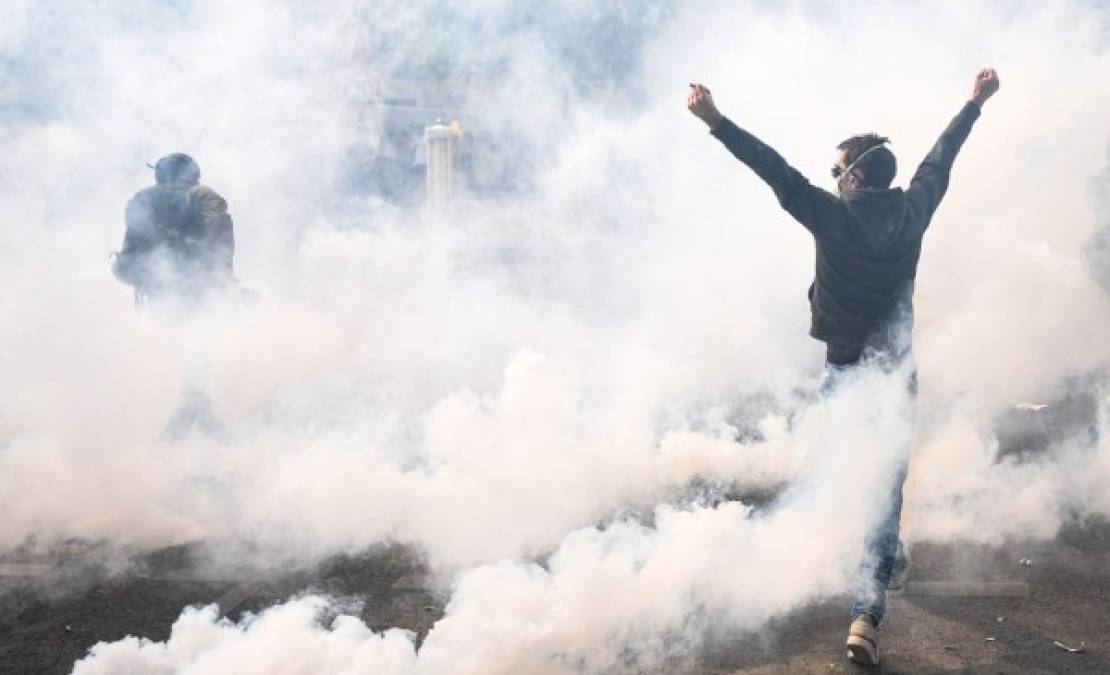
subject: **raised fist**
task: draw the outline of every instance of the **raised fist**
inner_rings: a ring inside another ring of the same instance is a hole
[[[688,95],[688,109],[697,117],[703,121],[711,128],[715,127],[720,121],[722,117],[715,105],[710,91],[703,85],[699,83],[690,83],[691,90]]]
[[[993,68],[985,68],[977,73],[975,78],[971,100],[981,107],[994,93],[999,90],[1000,85],[998,76],[996,72]]]

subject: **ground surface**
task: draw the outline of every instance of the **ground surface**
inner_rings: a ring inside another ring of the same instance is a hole
[[[938,597],[908,592],[893,597],[881,635],[883,666],[871,670],[853,667],[844,660],[843,640],[847,624],[845,599],[831,599],[780,619],[759,637],[716,636],[693,666],[683,669],[699,674],[872,672],[895,673],[965,672],[974,673],[1110,673],[1110,525],[1098,524],[1069,528],[1054,541],[1014,543],[998,547],[917,544],[911,548],[911,583],[938,581],[1026,582],[1030,591],[1028,597]],[[164,640],[183,606],[227,599],[238,586],[235,581],[165,579],[166,572],[188,568],[187,549],[167,549],[125,573],[98,576],[91,565],[75,566],[76,555],[44,574],[0,577],[0,673],[64,673],[97,642],[117,640],[128,634]],[[442,614],[445,593],[429,588],[419,562],[403,549],[390,548],[330,561],[316,570],[269,579],[249,590],[252,594],[228,613],[233,618],[309,589],[362,600],[358,613],[371,628],[404,627],[423,635]],[[1069,653],[1052,644],[1056,640],[1072,646],[1084,645],[1084,653]]]
[[[846,598],[831,598],[779,619],[757,636],[713,634],[695,663],[663,670],[700,675],[845,672],[1029,674],[1110,673],[1110,521],[1070,524],[1053,541],[1009,543],[1001,547],[919,543],[910,548],[910,584],[904,593],[892,597],[879,639],[884,663],[878,668],[857,668],[844,660],[844,640],[848,623]],[[349,609],[376,631],[396,626],[413,630],[421,639],[443,614],[447,592],[432,587],[417,556],[401,547],[381,547],[356,556],[335,558],[313,569],[264,577],[211,569],[200,546],[172,547],[141,556],[122,556],[108,547],[78,542],[33,555],[25,551],[0,552],[0,674],[65,673],[97,643],[135,635],[163,641],[184,606],[218,603],[231,619],[312,590],[351,600]],[[997,423],[1003,454],[1042,453],[1054,440],[1092,436],[1094,403],[1087,387],[1076,387],[1074,392],[1037,413],[1014,412]],[[920,592],[930,582],[946,582],[948,589],[961,582],[1018,585],[1028,593],[998,597],[969,594],[941,597]],[[771,501],[773,494],[745,496],[756,504]],[[1083,646],[1083,653],[1070,653],[1053,644]]]
[[[843,644],[847,626],[846,601],[824,603],[795,613],[770,630],[771,640],[762,646],[752,641],[717,645],[704,658],[699,674],[736,673],[750,674],[851,672],[918,673],[950,672],[995,674],[1068,673],[1110,673],[1110,547],[1105,539],[1105,527],[1071,529],[1055,542],[1013,544],[998,548],[916,545],[911,550],[911,581],[974,580],[991,582],[1020,581],[1029,583],[1029,597],[934,597],[907,592],[891,597],[886,621],[880,633],[881,668],[855,667],[845,661]],[[1069,653],[1054,645],[1055,640],[1070,646],[1084,645],[1084,653]],[[1019,563],[1022,557],[1031,561],[1029,567]]]

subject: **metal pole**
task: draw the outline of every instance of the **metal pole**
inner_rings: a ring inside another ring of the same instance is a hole
[[[455,132],[451,126],[438,122],[425,128],[424,134],[427,147],[427,163],[426,167],[427,199],[428,206],[434,209],[441,209],[449,200],[454,190],[454,154]]]

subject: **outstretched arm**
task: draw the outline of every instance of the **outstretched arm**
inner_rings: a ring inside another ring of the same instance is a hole
[[[753,135],[736,126],[733,122],[719,113],[707,88],[700,84],[692,84],[688,99],[688,107],[693,114],[706,123],[712,133],[735,157],[748,166],[772,188],[781,206],[810,231],[816,234],[836,216],[840,207],[839,201],[834,195],[815,187],[799,172],[788,164],[783,157]]]
[[[919,211],[926,226],[946,192],[953,163],[958,153],[969,134],[973,124],[980,114],[982,106],[999,88],[999,81],[996,71],[988,68],[977,73],[970,99],[950,123],[919,167],[907,188],[907,196],[911,207]]]

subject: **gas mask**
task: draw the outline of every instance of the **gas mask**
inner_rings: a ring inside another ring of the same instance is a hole
[[[885,147],[885,143],[880,143],[870,148],[861,154],[844,169],[834,166],[831,172],[833,177],[837,182],[838,192],[842,193],[855,189],[859,187],[859,179],[852,172],[861,161],[870,154],[880,148]]]

